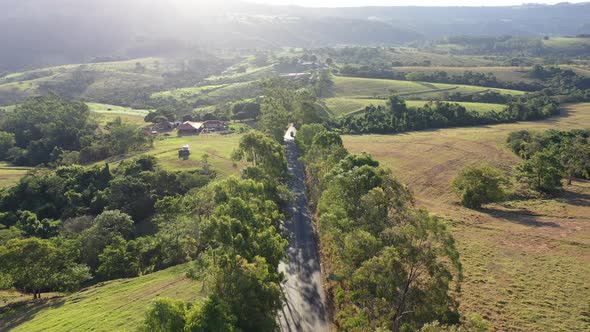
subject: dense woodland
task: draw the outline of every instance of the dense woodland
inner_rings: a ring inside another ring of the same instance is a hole
[[[100,128],[97,122],[91,118],[91,113],[86,104],[79,102],[71,102],[60,98],[54,95],[48,95],[31,99],[20,105],[12,112],[4,114],[0,119],[0,159],[9,161],[16,165],[29,166],[53,166],[77,164],[103,160],[109,157],[147,149],[151,146],[151,139],[145,136],[139,127],[123,122],[120,118],[108,124],[107,128]]]

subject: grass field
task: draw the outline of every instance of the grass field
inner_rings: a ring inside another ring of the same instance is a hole
[[[0,331],[24,331],[28,332],[45,331],[136,331],[140,326],[144,318],[145,311],[151,301],[158,297],[167,297],[191,301],[196,301],[202,298],[202,284],[191,280],[186,277],[186,266],[179,266],[137,278],[114,280],[82,290],[69,296],[50,298],[35,302],[29,300],[0,316]]]
[[[379,106],[383,106],[386,104],[386,100],[380,99],[360,99],[338,98],[329,98],[324,101],[326,106],[327,106],[334,116],[340,116],[349,114],[361,110],[370,105]],[[505,109],[505,105],[497,104],[462,102],[457,102],[470,110],[481,112],[495,111],[499,112]],[[418,100],[419,101],[407,100],[406,104],[411,107],[420,107],[428,103],[428,101]]]
[[[543,43],[548,48],[556,50],[581,50],[590,48],[590,38],[581,38],[559,37],[554,37],[544,40]]]
[[[144,117],[151,111],[147,110],[138,110],[126,107],[105,104],[93,103],[87,103],[91,111],[97,114],[97,119],[101,125],[105,124],[112,121],[118,117],[120,117],[123,121],[139,126],[144,126],[148,124],[144,121]]]
[[[241,82],[239,83],[234,83],[217,85],[213,85],[197,87],[191,87],[165,91],[155,93],[150,97],[155,98],[172,98],[181,101],[185,101],[189,103],[196,103],[198,102],[209,105],[213,105],[228,101],[233,101],[241,99],[253,98],[260,95],[260,86],[255,82]]]
[[[22,167],[12,166],[4,162],[0,162],[0,188],[6,187],[15,184],[18,180],[29,172],[33,168],[26,167]]]
[[[395,49],[391,48],[388,55],[387,60],[391,62],[400,62],[407,66],[412,65],[418,65],[426,61],[430,62],[431,66],[482,66],[499,65],[500,61],[491,60],[490,57],[485,58],[477,56],[461,55],[443,54],[420,51],[414,48],[409,48],[399,47]]]
[[[490,67],[486,66],[474,67],[448,67],[440,66],[414,67],[410,66],[408,67],[397,67],[393,69],[402,72],[422,72],[430,74],[439,71],[444,71],[452,75],[462,75],[467,71],[485,74],[492,73],[499,81],[518,82],[528,82],[535,81],[527,74],[531,67],[521,67],[501,66],[503,67],[496,66]]]
[[[203,167],[202,157],[205,153],[209,155],[208,161],[213,169],[219,172],[220,177],[225,177],[231,175],[238,175],[243,165],[239,164],[234,167],[234,163],[231,159],[231,154],[238,146],[241,135],[237,134],[226,135],[210,134],[195,136],[171,137],[154,141],[154,148],[144,153],[156,157],[161,165],[167,170],[188,170]],[[178,159],[178,150],[185,145],[189,145],[191,150],[191,157],[187,160]]]
[[[339,76],[334,78],[334,91],[335,97],[358,98],[385,97],[393,94],[397,94],[408,99],[433,99],[437,97],[444,97],[444,93],[451,93],[474,94],[489,91],[495,91],[503,94],[516,95],[522,95],[524,92],[514,90],[498,89],[474,86],[433,83],[391,80],[346,77]]]
[[[466,279],[460,299],[462,314],[480,313],[493,324],[494,331],[590,331],[590,241],[590,181],[577,181],[556,198],[509,202],[499,205],[490,205],[480,211],[469,210],[458,205],[458,199],[449,188],[452,180],[464,166],[486,161],[508,172],[520,161],[505,145],[506,136],[512,131],[525,129],[532,130],[590,128],[590,103],[566,107],[561,117],[538,122],[528,122],[480,127],[434,130],[394,135],[344,136],[345,145],[352,152],[369,152],[385,166],[390,167],[416,194],[417,204],[449,220],[460,250]]]

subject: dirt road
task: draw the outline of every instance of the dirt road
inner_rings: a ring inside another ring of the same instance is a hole
[[[305,193],[303,165],[298,161],[299,152],[293,140],[286,139],[285,143],[289,169],[292,179],[289,188],[294,196],[294,200],[289,204],[290,218],[282,225],[289,234],[289,246],[285,262],[281,263],[278,269],[286,275],[286,282],[283,286],[283,292],[287,302],[279,314],[279,320],[281,331],[304,331],[315,332],[330,331],[330,326],[325,304],[325,297],[322,286],[319,257],[310,214]]]

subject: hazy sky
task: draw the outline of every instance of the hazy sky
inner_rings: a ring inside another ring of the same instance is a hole
[[[340,7],[363,6],[404,6],[408,5],[431,6],[491,6],[518,5],[524,3],[542,3],[553,4],[566,1],[563,0],[559,1],[533,0],[529,1],[515,0],[412,0],[326,0],[245,0],[249,2],[253,2],[280,5],[293,5],[319,7]],[[579,1],[573,0],[572,3],[589,1],[585,0]]]

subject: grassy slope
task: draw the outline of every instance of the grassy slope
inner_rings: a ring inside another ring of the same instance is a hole
[[[471,71],[475,73],[481,73],[485,74],[489,73],[493,73],[499,81],[520,82],[520,81],[527,82],[535,81],[526,73],[532,68],[528,67],[511,67],[509,66],[501,67],[443,67],[427,66],[429,67],[401,67],[393,68],[397,71],[406,72],[418,72],[433,73],[439,71],[444,71],[452,75],[462,75],[467,71]]]
[[[138,110],[126,107],[105,104],[93,103],[87,103],[87,104],[92,112],[96,113],[96,117],[99,122],[103,125],[119,117],[125,122],[131,123],[138,126],[145,126],[148,124],[144,121],[144,117],[149,113],[149,110]]]
[[[578,38],[558,37],[554,37],[547,40],[542,41],[546,47],[555,50],[561,50],[565,51],[572,50],[579,50],[584,49],[590,46],[590,38]]]
[[[152,98],[172,98],[181,101],[192,103],[199,101],[212,105],[228,101],[254,97],[260,95],[260,89],[255,81],[250,81],[244,82],[226,84],[184,88],[153,93]]]
[[[204,153],[209,154],[209,162],[216,171],[220,172],[220,176],[235,175],[239,174],[240,167],[233,167],[234,163],[231,159],[231,153],[238,146],[241,136],[237,134],[228,135],[206,134],[207,135],[175,137],[154,141],[154,149],[147,152],[147,154],[156,156],[163,167],[168,170],[186,170],[196,168],[200,168],[203,166],[201,158]],[[185,145],[189,145],[191,150],[191,155],[189,160],[183,160],[178,158],[178,150]]]
[[[410,65],[423,63],[425,61],[430,61],[432,66],[475,66],[498,65],[498,62],[491,60],[482,58],[484,57],[474,56],[452,55],[432,53],[419,51],[411,48],[397,48],[390,55],[388,60],[392,62],[396,61],[401,62],[405,65]]]
[[[0,188],[6,187],[15,184],[22,177],[28,173],[32,168],[26,167],[18,167],[10,165],[4,162],[0,162]]]
[[[410,100],[413,97],[420,97],[416,99],[433,98],[443,96],[443,92],[469,94],[480,93],[486,91],[496,91],[500,93],[514,95],[520,95],[524,93],[520,91],[461,85],[432,83],[391,80],[344,77],[339,76],[334,78],[334,92],[336,97],[360,98],[378,96],[386,96],[395,93],[403,96]]]
[[[450,190],[450,182],[464,166],[487,161],[509,172],[520,160],[503,144],[511,131],[525,129],[532,130],[590,128],[590,103],[567,107],[562,117],[542,121],[469,128],[448,129],[389,135],[345,136],[345,146],[352,152],[369,152],[396,174],[415,191],[418,204],[439,215],[449,218],[460,250],[466,278],[460,300],[462,313],[478,312],[491,321],[495,330],[526,331],[590,331],[590,282],[587,277],[590,273],[590,181],[577,181],[556,199],[543,199],[489,206],[484,211],[474,211],[458,206],[456,197]]]
[[[162,74],[175,69],[178,64],[171,60],[156,58],[142,58],[125,61],[97,63],[64,65],[10,74],[0,78],[0,101],[7,103],[15,103],[25,98],[38,94],[38,86],[44,82],[65,80],[70,78],[70,74],[79,69],[100,73],[93,84],[89,86],[84,96],[92,98],[100,96],[106,92],[111,92],[115,89],[132,88],[157,84],[163,81]],[[138,61],[145,67],[145,71],[141,73],[135,72],[135,65]]]
[[[185,277],[186,266],[179,266],[137,278],[114,280],[85,289],[68,296],[48,299],[35,303],[30,301],[10,314],[3,316],[0,325],[0,330],[23,331],[31,332],[38,331],[135,331],[140,325],[144,317],[145,309],[155,297],[167,297],[192,301],[202,298],[202,285]]]
[[[326,107],[327,106],[335,116],[345,115],[363,109],[367,106],[371,105],[378,106],[382,106],[386,104],[386,100],[380,99],[359,99],[337,98],[329,98],[325,100]],[[493,110],[498,112],[504,109],[506,105],[496,104],[480,103],[462,102],[458,102],[467,108],[467,109],[479,112],[485,112]],[[410,100],[405,103],[412,107],[421,107],[429,101],[414,101]]]

